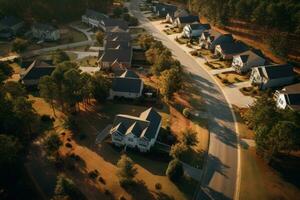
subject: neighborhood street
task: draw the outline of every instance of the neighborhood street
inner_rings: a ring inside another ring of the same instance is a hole
[[[209,120],[210,136],[210,143],[207,164],[204,170],[204,175],[202,181],[202,185],[194,199],[203,199],[203,195],[201,191],[205,191],[212,199],[232,199],[236,198],[236,186],[237,176],[239,172],[238,167],[238,138],[236,134],[235,121],[231,108],[223,92],[219,86],[215,81],[200,64],[189,55],[173,41],[170,40],[164,33],[160,31],[154,26],[150,22],[141,12],[139,8],[140,0],[132,0],[129,9],[132,14],[140,20],[140,24],[150,33],[155,37],[163,42],[163,44],[171,50],[175,58],[179,60],[184,65],[186,70],[191,74],[198,85],[203,97],[206,101],[208,111],[210,116]]]

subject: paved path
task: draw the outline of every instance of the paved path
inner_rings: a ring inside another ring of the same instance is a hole
[[[154,36],[163,42],[172,52],[175,58],[179,60],[184,65],[186,70],[190,73],[197,84],[202,93],[202,95],[206,101],[208,110],[210,117],[208,120],[210,131],[210,143],[206,167],[202,182],[202,188],[199,187],[199,192],[194,199],[203,199],[203,187],[212,199],[233,199],[235,195],[238,167],[238,139],[236,134],[235,119],[230,106],[220,87],[203,66],[205,61],[203,60],[196,61],[193,57],[186,53],[176,42],[171,40],[163,33],[151,24],[148,19],[145,18],[139,9],[140,0],[132,0],[129,9],[132,14],[139,19],[144,28]]]
[[[98,54],[98,52],[95,52],[91,51],[93,52],[78,51],[65,51],[68,52],[73,53],[77,55],[77,58],[75,58],[79,60],[90,56],[94,57],[98,57],[99,52]]]

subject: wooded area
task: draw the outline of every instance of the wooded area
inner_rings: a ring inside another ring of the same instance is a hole
[[[76,19],[84,13],[86,8],[91,8],[105,13],[109,10],[107,8],[112,4],[112,0],[8,0],[10,1],[4,0],[0,0],[0,15],[14,15],[25,19],[32,20],[39,20],[43,21],[56,20],[62,22],[68,21]]]

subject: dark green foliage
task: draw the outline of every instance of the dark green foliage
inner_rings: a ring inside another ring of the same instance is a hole
[[[52,134],[48,136],[45,141],[44,144],[46,150],[48,155],[52,155],[52,154],[56,153],[62,144],[62,143],[58,135],[56,134]]]
[[[8,63],[4,62],[0,62],[0,84],[9,77],[13,74],[13,70],[9,65]]]
[[[178,181],[183,175],[183,169],[182,165],[178,159],[175,159],[171,161],[170,162],[167,169],[166,174],[168,176],[170,180],[174,181]]]
[[[216,23],[222,25],[226,24],[229,17],[234,18],[256,23],[256,24],[271,28],[274,28],[286,32],[297,32],[297,30],[300,30],[300,20],[299,16],[300,10],[300,2],[297,0],[254,0],[188,0],[190,10],[196,13],[206,16],[212,23]]]
[[[25,51],[28,46],[28,41],[20,38],[16,38],[13,42],[12,47],[12,51],[18,52],[19,53]]]
[[[257,147],[257,152],[269,161],[280,152],[287,151],[296,150],[300,148],[299,144],[300,138],[299,131],[300,133],[300,116],[295,112],[288,110],[281,111],[277,109],[274,100],[265,95],[258,99],[255,103],[246,114],[245,117],[247,121],[249,126],[253,128],[255,132],[255,140]]]
[[[11,166],[11,165],[16,163],[17,160],[19,155],[18,156],[21,147],[18,141],[18,140],[11,136],[5,135],[0,135],[0,169],[5,166]]]
[[[56,200],[64,199],[75,200],[82,200],[87,199],[74,183],[71,179],[68,178],[63,175],[59,175],[57,178],[57,181],[53,199]]]
[[[67,53],[59,49],[55,51],[54,50],[52,57],[53,62],[54,64],[58,64],[66,61],[69,61],[70,59]]]
[[[109,90],[111,83],[109,79],[100,72],[98,74],[97,72],[93,78],[92,77],[92,82],[91,91],[92,95],[98,102],[102,102],[106,100],[106,99],[109,95]]]
[[[86,8],[90,8],[106,13],[108,9],[107,8],[112,4],[112,0],[61,0],[11,0],[9,1],[5,0],[0,0],[0,10],[1,14],[8,15],[13,15],[18,16],[22,18],[33,19],[37,21],[48,21],[55,20],[61,22],[65,22],[73,20],[77,20],[85,11]]]
[[[117,164],[118,169],[117,171],[117,175],[119,178],[120,184],[122,187],[126,187],[128,185],[132,184],[134,180],[133,180],[137,173],[137,169],[134,165],[133,161],[128,157],[126,155],[122,155],[120,159]]]

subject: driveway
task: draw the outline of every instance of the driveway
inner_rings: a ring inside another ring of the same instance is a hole
[[[96,145],[100,144],[106,137],[109,133],[111,128],[112,128],[112,125],[110,124],[106,126],[97,136],[95,142]]]
[[[198,85],[199,90],[201,90],[202,95],[206,101],[207,107],[209,114],[208,122],[210,130],[210,143],[207,162],[202,181],[202,188],[199,188],[199,192],[194,199],[201,199],[203,187],[212,198],[217,199],[233,199],[235,195],[238,167],[238,139],[236,132],[235,119],[231,107],[219,85],[215,81],[212,77],[204,68],[204,60],[202,63],[198,62],[183,50],[180,46],[170,39],[162,32],[152,25],[148,19],[143,16],[139,9],[140,0],[131,0],[129,7],[130,12],[139,19],[143,27],[155,37],[163,42],[172,52],[175,58],[177,59],[185,66],[185,70],[190,73]]]

